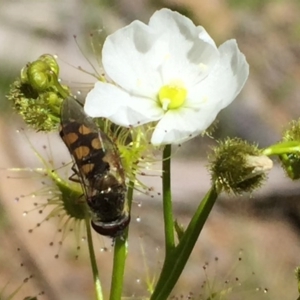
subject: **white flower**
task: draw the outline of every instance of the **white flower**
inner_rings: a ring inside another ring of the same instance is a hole
[[[194,25],[191,20],[180,14],[167,9],[163,9],[154,13],[147,25],[139,21],[135,21],[107,37],[102,50],[103,66],[107,75],[114,83],[97,82],[86,98],[85,112],[92,117],[104,117],[119,125],[127,127],[140,125],[155,121],[156,125],[151,140],[154,145],[181,143],[190,139],[208,128],[221,110],[231,103],[241,90],[248,76],[249,68],[244,56],[239,50],[235,40],[229,40],[217,48],[214,42],[203,27]]]

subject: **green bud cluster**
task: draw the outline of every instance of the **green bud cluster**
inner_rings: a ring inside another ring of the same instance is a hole
[[[213,149],[213,154],[209,156],[210,163],[209,167],[213,183],[215,183],[219,190],[223,190],[228,193],[240,194],[244,192],[251,192],[260,187],[266,178],[266,172],[272,168],[273,164],[271,160],[267,157],[262,155],[257,146],[237,138],[229,139],[220,142],[218,146]]]
[[[6,97],[13,102],[13,107],[22,117],[28,125],[38,131],[48,131],[56,130],[60,122],[60,107],[64,98],[70,94],[68,87],[61,85],[58,80],[59,71],[59,67],[54,57],[48,54],[46,54],[41,56],[35,61],[26,65],[21,71],[20,77],[11,85],[9,94]]]

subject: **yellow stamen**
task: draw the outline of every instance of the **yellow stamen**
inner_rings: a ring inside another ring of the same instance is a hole
[[[187,94],[187,90],[185,88],[174,85],[165,85],[159,90],[158,97],[163,109],[166,111],[170,109],[176,109],[182,106],[184,103],[186,99]]]

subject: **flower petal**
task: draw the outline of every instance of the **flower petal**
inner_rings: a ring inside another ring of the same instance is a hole
[[[230,40],[219,46],[220,55],[220,59],[211,72],[202,82],[190,89],[187,102],[187,106],[191,107],[196,106],[200,108],[215,106],[219,111],[230,104],[240,92],[244,85],[249,75],[249,66],[243,54],[239,50],[235,40]]]
[[[103,66],[108,76],[117,84],[132,94],[143,96],[155,97],[162,83],[160,75],[157,71],[158,66],[161,64],[162,54],[166,51],[162,48],[167,47],[166,43],[162,43],[158,41],[160,37],[153,29],[139,21],[135,21],[129,25],[108,36],[103,46],[102,54],[103,60]]]
[[[135,97],[131,96],[119,88],[111,84],[101,82],[97,82],[92,90],[88,93],[84,107],[85,112],[92,117],[103,117],[107,118],[116,124],[127,127],[131,126],[135,126],[158,120],[163,116],[163,110],[151,99]]]
[[[169,110],[164,116],[157,124],[152,136],[151,143],[155,145],[175,144],[179,144],[188,140],[199,134],[201,131],[198,126],[199,121],[198,118],[198,114],[192,109],[183,108],[181,109],[173,110]]]
[[[173,81],[181,80],[187,88],[191,85],[194,85],[205,77],[210,72],[212,68],[217,62],[219,58],[219,54],[215,44],[202,26],[196,27],[190,19],[176,12],[166,9],[162,9],[153,14],[149,22],[149,26],[158,32],[162,32],[164,40],[168,46],[164,55],[165,59],[161,68],[162,76],[164,84],[168,84]]]

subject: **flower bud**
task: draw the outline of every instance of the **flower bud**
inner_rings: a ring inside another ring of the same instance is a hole
[[[59,71],[59,65],[58,65],[56,60],[55,57],[49,54],[44,54],[39,57],[39,61],[40,60],[46,63],[53,73],[57,75],[58,77]]]
[[[212,178],[212,180],[220,190],[223,190],[228,193],[240,194],[244,192],[251,192],[260,187],[266,178],[266,172],[272,168],[273,164],[271,160],[267,156],[261,155],[261,152],[256,145],[252,145],[245,141],[236,138],[234,139],[227,139],[224,141],[219,143],[219,146],[214,149],[214,153],[209,157],[210,161],[210,171]]]
[[[59,67],[54,57],[48,54],[46,54],[41,56],[35,61],[26,65],[21,71],[20,79],[18,79],[12,84],[7,98],[13,102],[13,107],[22,117],[27,124],[38,131],[49,131],[56,130],[60,122],[60,107],[64,98],[70,95],[69,88],[60,84],[58,80],[59,71]]]
[[[28,83],[35,89],[40,92],[47,90],[47,89],[53,85],[54,81],[53,82],[53,77],[54,73],[52,71],[50,67],[46,62],[39,60],[37,60],[29,65],[27,69]]]
[[[43,91],[49,88],[54,88],[59,74],[59,67],[54,56],[48,54],[44,54],[39,57],[35,62],[29,63],[24,67],[22,69],[20,73],[22,83],[31,85],[35,89],[38,91]]]

